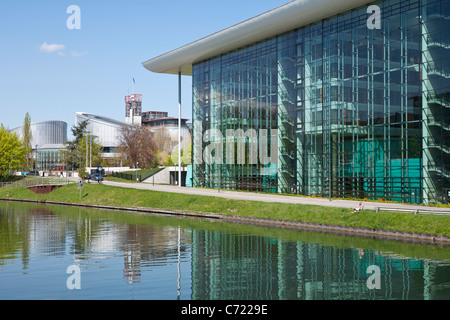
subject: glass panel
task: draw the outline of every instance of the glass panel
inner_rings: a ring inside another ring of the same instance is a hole
[[[368,16],[364,6],[302,28],[195,65],[193,70],[194,158],[194,186],[264,191],[312,195],[390,200],[416,203],[441,201],[442,189],[449,188],[450,168],[450,45],[445,32],[450,26],[448,1],[424,0],[386,0],[377,2],[382,11],[381,29],[368,29],[366,23]],[[212,163],[206,159],[216,159]]]

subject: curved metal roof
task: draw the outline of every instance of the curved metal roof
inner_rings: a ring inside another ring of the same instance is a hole
[[[125,122],[123,122],[109,118],[102,116],[92,114],[83,112],[76,112],[76,116],[81,116],[85,118],[105,124],[119,126],[119,127],[126,126],[130,126],[130,124]]]
[[[30,126],[36,126],[51,125],[58,124],[62,125],[67,126],[67,124],[65,121],[55,120],[50,120],[46,121],[43,121],[30,123]],[[8,131],[13,132],[17,132],[20,130],[22,130],[23,126],[19,126]]]
[[[360,6],[374,1],[372,0],[295,0],[286,4],[223,30],[174,50],[154,58],[142,63],[145,68],[155,73],[178,74],[180,70],[183,75],[192,75],[192,65],[197,63],[263,40],[281,34],[334,15]]]

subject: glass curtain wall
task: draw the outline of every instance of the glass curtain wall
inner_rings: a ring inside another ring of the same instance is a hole
[[[449,202],[450,198],[450,82],[450,39],[449,35],[450,21],[450,2],[445,0],[438,1],[432,0],[423,0],[421,32],[422,36],[422,82],[423,122],[422,133],[423,137],[424,189],[424,197],[426,202]]]
[[[410,203],[441,202],[443,193],[449,186],[450,168],[450,98],[450,46],[447,35],[450,25],[448,0],[388,0],[375,2],[381,10],[381,29],[369,28],[367,6],[358,8],[249,47],[194,65],[193,72],[194,163],[194,186],[265,191],[334,197],[344,197],[391,200]],[[245,149],[244,162],[238,155]],[[262,161],[268,156],[271,161]],[[233,133],[232,140],[227,132]]]
[[[277,39],[268,41],[195,66],[193,78],[194,150],[193,154],[194,162],[193,170],[194,186],[243,190],[252,190],[277,191],[277,171],[276,160],[268,161],[269,156],[275,158],[277,152],[276,141],[272,136],[272,129],[277,130],[278,72],[277,67]],[[270,148],[275,150],[270,154]]]
[[[347,197],[393,200],[405,202],[421,202],[422,177],[421,146],[421,106],[419,1],[387,1],[377,3],[382,11],[381,29],[372,29],[367,26],[367,6],[331,18],[298,32],[299,60],[303,73],[304,85],[300,88],[304,97],[300,104],[305,115],[304,127],[296,133],[304,137],[298,147],[304,151],[304,170],[299,180],[303,188],[303,193],[328,197]]]
[[[63,157],[62,150],[59,149],[46,149],[42,150],[35,151],[36,163],[36,170],[43,171],[63,171],[65,167],[63,161]],[[61,149],[64,147],[65,146],[61,146]]]

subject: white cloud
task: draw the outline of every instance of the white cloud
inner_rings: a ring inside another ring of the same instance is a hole
[[[65,46],[61,44],[47,44],[46,42],[42,44],[39,50],[39,51],[48,53],[59,52],[65,50]]]
[[[72,51],[71,54],[73,57],[80,57],[88,54],[88,52],[76,52]]]
[[[88,52],[82,52],[72,51],[69,53],[64,50],[66,50],[66,46],[62,44],[49,44],[46,42],[40,46],[39,50],[40,52],[51,53],[55,53],[60,56],[65,56],[69,55],[73,57],[79,57],[84,56],[88,54]]]

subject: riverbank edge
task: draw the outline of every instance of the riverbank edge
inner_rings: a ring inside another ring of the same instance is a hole
[[[276,227],[307,230],[314,231],[322,231],[331,233],[358,236],[388,239],[395,240],[405,240],[426,242],[432,244],[443,244],[450,245],[450,237],[439,235],[405,232],[377,229],[361,228],[315,223],[294,221],[275,219],[258,218],[212,213],[200,213],[157,209],[145,207],[126,207],[73,203],[59,202],[43,200],[18,199],[8,198],[0,198],[0,201],[34,203],[48,205],[55,205],[90,208],[117,211],[124,211],[145,214],[157,214],[197,218],[204,218],[218,220],[227,222],[248,223],[254,225],[259,225],[269,227]]]

